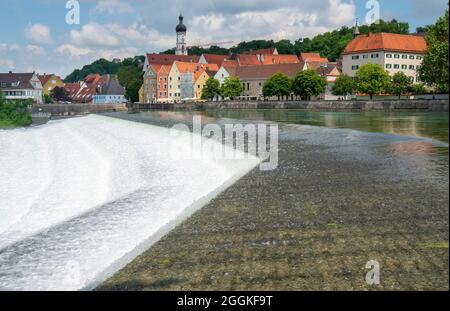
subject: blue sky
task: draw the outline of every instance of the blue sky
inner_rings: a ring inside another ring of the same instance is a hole
[[[370,1],[362,0],[215,0],[197,1],[175,0],[79,0],[81,21],[80,25],[68,25],[65,21],[67,0],[1,0],[0,5],[0,71],[35,71],[43,73],[54,73],[64,76],[79,67],[101,57],[111,59],[116,57],[121,58],[149,52],[158,52],[175,46],[175,37],[174,30],[179,12],[183,11],[188,29],[188,41],[192,44],[228,41],[239,42],[244,40],[261,39],[297,39],[301,37],[308,37],[346,25],[351,26],[357,16],[363,24],[367,13],[366,4]],[[409,22],[412,32],[418,26],[432,23],[443,14],[448,0],[379,0],[381,19],[395,19]]]

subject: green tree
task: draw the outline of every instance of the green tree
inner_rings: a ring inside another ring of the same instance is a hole
[[[397,95],[400,100],[401,95],[402,95],[409,91],[412,85],[412,83],[411,79],[402,72],[398,72],[393,75],[393,76],[390,82],[390,84],[388,88],[389,92],[394,95]]]
[[[143,82],[143,74],[141,70],[137,67],[132,65],[122,67],[118,70],[117,77],[120,84],[125,87],[126,91],[125,95],[127,99],[133,102],[139,101],[139,90]]]
[[[420,94],[424,94],[428,93],[428,91],[424,84],[420,83],[415,83],[417,84],[412,84],[409,90],[412,93],[416,95]]]
[[[61,87],[56,87],[51,91],[50,95],[53,100],[58,101],[69,101],[71,100],[69,94],[69,93],[65,88]]]
[[[202,92],[201,98],[204,99],[213,99],[215,96],[220,95],[220,82],[217,80],[211,77],[206,81],[206,82]]]
[[[437,91],[441,92],[448,93],[449,89],[448,85],[449,83],[449,11],[447,10],[443,16],[433,25],[429,26],[426,38],[427,44],[427,51],[424,57],[423,62],[419,70],[420,79],[428,85],[435,88]]]
[[[279,97],[285,96],[289,96],[291,93],[291,81],[285,74],[281,73],[277,73],[271,77],[264,83],[263,90],[263,95],[266,97],[280,96]]]
[[[346,96],[354,93],[354,91],[356,87],[355,79],[347,75],[342,75],[337,78],[332,90],[333,95],[340,96]]]
[[[327,83],[325,79],[318,74],[313,70],[306,70],[298,73],[295,77],[292,82],[292,92],[296,95],[300,96],[306,100],[310,100],[311,96],[317,96],[325,92]]]
[[[53,99],[52,99],[51,95],[47,94],[44,94],[43,99],[44,97],[44,103],[47,104],[51,104],[53,103]]]
[[[125,97],[130,101],[133,102],[138,102],[139,100],[139,89],[140,89],[142,85],[142,81],[139,79],[135,79],[128,83],[128,84],[126,87]]]
[[[239,77],[229,77],[225,78],[224,82],[221,88],[221,95],[225,98],[229,98],[233,99],[235,97],[240,96],[243,91],[244,90],[242,82]]]
[[[356,74],[357,88],[358,91],[365,94],[369,94],[372,101],[374,95],[383,93],[388,88],[390,81],[390,77],[387,71],[385,71],[379,64],[368,63],[360,67]]]
[[[5,101],[6,100],[5,97],[4,93],[1,89],[0,91],[0,105],[2,105]]]

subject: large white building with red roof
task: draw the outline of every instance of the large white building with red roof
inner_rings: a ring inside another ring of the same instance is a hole
[[[354,77],[361,66],[368,63],[375,63],[381,66],[392,75],[398,72],[404,72],[413,81],[417,83],[419,80],[417,71],[422,63],[427,47],[424,37],[417,35],[409,35],[386,33],[370,33],[366,35],[359,35],[350,42],[345,49],[342,55],[342,72],[347,75]]]

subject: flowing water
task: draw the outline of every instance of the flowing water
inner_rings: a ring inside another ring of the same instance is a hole
[[[260,162],[257,158],[235,161],[222,161],[203,157],[197,160],[171,157],[173,139],[168,129],[100,116],[91,116],[52,122],[44,126],[0,132],[0,271],[0,290],[68,290],[89,289],[118,269],[205,203],[213,195],[247,172]],[[190,138],[186,138],[182,143],[185,150],[193,149]]]

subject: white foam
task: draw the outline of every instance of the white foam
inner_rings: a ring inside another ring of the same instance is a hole
[[[225,161],[210,159],[176,159],[170,157],[171,139],[168,129],[100,116],[90,116],[85,118],[69,119],[34,128],[0,132],[0,234],[0,290],[77,290],[91,287],[124,265],[146,247],[153,243],[204,204],[215,194],[258,164],[260,159],[252,158],[247,160]],[[193,148],[188,138],[185,145]]]

